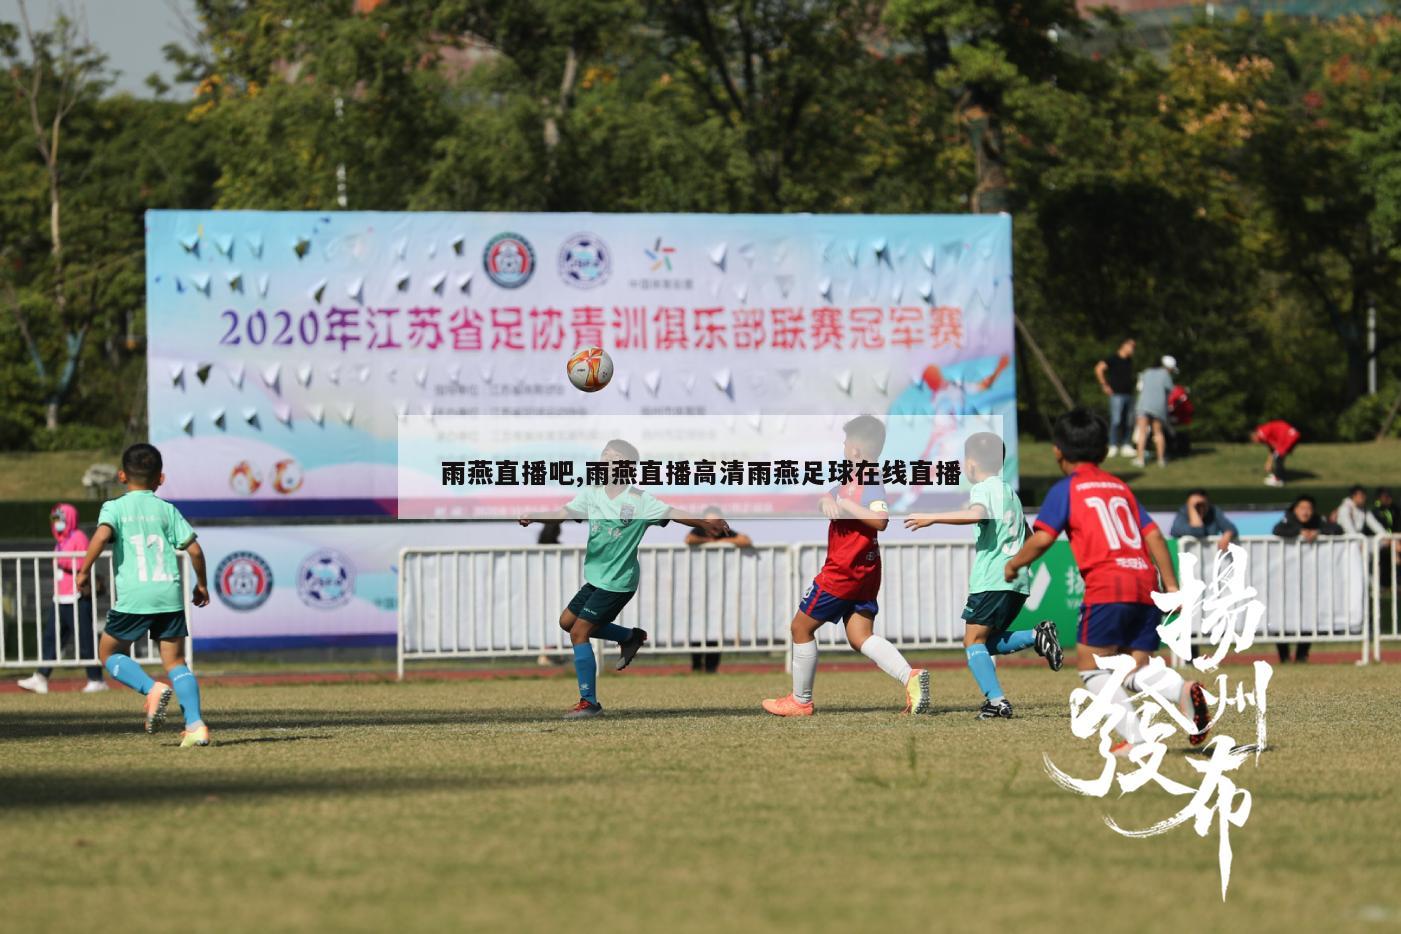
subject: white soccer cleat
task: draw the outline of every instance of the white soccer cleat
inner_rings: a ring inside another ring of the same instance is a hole
[[[42,674],[36,673],[27,678],[15,682],[22,690],[41,695],[45,695],[49,692],[48,683],[48,678]]]
[[[90,694],[104,692],[110,690],[104,680],[88,680],[81,693]]]

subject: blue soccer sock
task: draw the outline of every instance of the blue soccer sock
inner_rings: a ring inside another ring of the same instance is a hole
[[[611,622],[597,626],[592,633],[594,637],[621,643],[631,638],[633,633],[632,629]]]
[[[144,695],[149,693],[155,683],[133,659],[126,655],[117,653],[110,656],[105,663],[106,670],[120,683]]]
[[[580,697],[592,703],[597,703],[596,692],[596,663],[592,645],[588,642],[573,646],[574,664],[579,687]]]
[[[187,729],[191,729],[202,723],[199,686],[193,672],[184,664],[168,670],[172,686],[184,714]]]
[[[989,648],[991,654],[1006,654],[1024,649],[1033,645],[1035,641],[1035,634],[1033,630],[1024,630],[1020,631],[1003,633]]]
[[[1005,697],[996,674],[995,664],[989,654],[987,646],[983,644],[975,644],[966,648],[967,664],[980,689],[989,701],[1001,700]]]

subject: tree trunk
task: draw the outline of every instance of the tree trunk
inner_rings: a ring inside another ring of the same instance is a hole
[[[1008,177],[1000,116],[994,107],[986,106],[978,101],[979,95],[970,93],[961,109],[960,119],[964,123],[975,160],[976,182],[971,198],[971,208],[974,213],[982,214],[1001,213],[1009,210],[1010,202]]]

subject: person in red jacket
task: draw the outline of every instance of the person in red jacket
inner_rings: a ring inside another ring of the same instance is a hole
[[[1301,432],[1285,421],[1276,419],[1258,426],[1251,432],[1251,442],[1265,444],[1269,449],[1264,484],[1275,487],[1283,487],[1285,479],[1285,458],[1298,444]]]

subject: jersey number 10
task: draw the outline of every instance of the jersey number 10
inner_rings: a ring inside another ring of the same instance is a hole
[[[1124,547],[1135,550],[1142,547],[1142,535],[1136,517],[1127,500],[1123,497],[1112,497],[1108,502],[1098,497],[1086,497],[1084,503],[1094,511],[1100,522],[1110,550],[1117,551]]]

